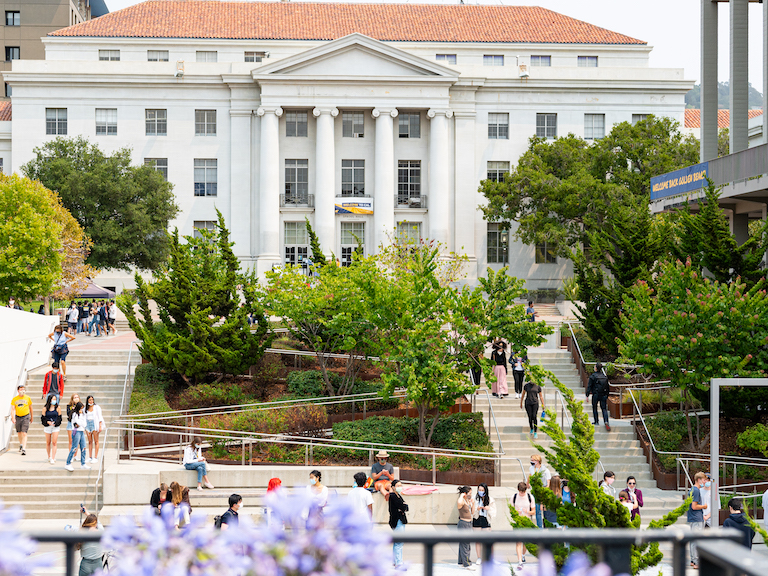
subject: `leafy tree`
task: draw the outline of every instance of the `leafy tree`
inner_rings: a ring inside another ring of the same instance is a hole
[[[93,241],[93,248],[86,263],[97,268],[112,268],[127,269],[132,266],[142,269],[154,269],[165,261],[171,245],[170,237],[166,232],[169,222],[177,213],[178,209],[174,201],[171,184],[165,181],[161,174],[149,166],[131,166],[131,151],[126,147],[109,156],[82,137],[70,138],[59,137],[34,149],[36,156],[22,167],[24,174],[58,193],[64,205],[72,214]]]
[[[7,301],[11,296],[25,302],[49,294],[65,282],[76,282],[79,277],[77,268],[78,254],[87,249],[87,238],[75,220],[61,204],[59,197],[41,184],[20,176],[0,174],[0,301]]]
[[[270,339],[267,335],[268,324],[257,299],[256,280],[253,273],[241,274],[222,215],[219,211],[216,232],[203,232],[203,238],[186,237],[182,244],[176,230],[170,239],[170,255],[156,272],[154,281],[148,284],[136,273],[136,297],[141,313],[140,319],[134,309],[135,299],[124,293],[117,301],[125,312],[132,330],[143,343],[139,346],[143,357],[162,369],[178,373],[188,384],[196,383],[212,372],[219,372],[218,382],[228,374],[242,374],[262,357]],[[156,303],[160,321],[153,320],[149,304],[151,299]],[[247,316],[251,312],[257,321],[256,331],[250,329]],[[241,303],[237,290],[241,285],[245,302]]]
[[[689,413],[691,396],[695,390],[705,390],[713,377],[762,377],[768,368],[768,300],[763,280],[749,290],[740,280],[725,284],[705,278],[688,259],[685,264],[679,261],[662,264],[654,289],[646,282],[641,281],[632,288],[624,302],[624,311],[621,317],[623,336],[619,342],[619,351],[626,361],[642,365],[641,371],[654,374],[684,391],[687,429],[690,446],[697,450],[701,442],[695,442]]]
[[[60,237],[62,245],[62,275],[52,294],[54,298],[67,300],[75,297],[82,293],[87,288],[89,279],[97,275],[98,270],[85,263],[93,244],[92,241],[71,214],[59,203],[56,208],[58,214],[57,221],[63,224]]]
[[[572,493],[577,495],[573,503],[564,503],[553,492],[536,481],[537,474],[531,482],[531,489],[536,500],[557,514],[558,523],[569,528],[639,528],[640,517],[631,522],[628,510],[618,501],[606,495],[592,477],[600,455],[594,448],[594,429],[580,401],[576,400],[572,391],[561,383],[553,373],[538,366],[530,366],[528,370],[530,380],[542,386],[549,380],[562,394],[572,418],[570,437],[566,435],[557,422],[556,414],[548,411],[540,429],[551,438],[553,444],[549,449],[534,443],[537,450],[546,456],[547,463],[563,478],[567,478]],[[631,571],[633,575],[646,568],[657,565],[663,557],[656,542],[631,547]],[[593,562],[598,562],[598,548],[594,545],[581,546],[560,544],[552,547],[552,552],[558,567],[562,567],[572,548],[580,548],[590,556]],[[671,511],[664,518],[650,522],[649,529],[662,528],[671,525],[687,510],[691,500],[690,498]],[[509,506],[512,527],[537,528],[529,518],[518,515],[514,506]],[[539,553],[537,547],[528,544],[528,549],[535,554]],[[545,527],[552,527],[545,519]]]

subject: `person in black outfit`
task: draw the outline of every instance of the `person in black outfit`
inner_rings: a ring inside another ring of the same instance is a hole
[[[157,488],[152,492],[150,500],[150,506],[155,509],[158,515],[160,514],[161,505],[165,503],[170,497],[170,492],[169,488],[166,483],[161,483],[159,488]]]
[[[538,426],[538,420],[539,400],[543,408],[544,402],[542,388],[536,383],[529,381],[524,385],[521,401],[521,409],[525,403],[525,409],[528,416],[530,431],[534,438],[538,438],[537,430]]]
[[[389,511],[389,524],[393,531],[402,531],[407,523],[406,513],[409,508],[402,496],[402,491],[403,485],[398,479],[392,480],[392,492],[388,501]],[[402,557],[403,543],[393,543],[393,562],[396,567],[402,565],[403,561]]]
[[[231,527],[237,527],[239,524],[238,510],[242,507],[242,497],[237,494],[232,494],[229,498],[229,509],[221,516],[221,529],[225,530]]]
[[[599,420],[597,408],[599,402],[601,408],[605,425],[607,431],[611,430],[609,423],[609,416],[607,408],[607,400],[609,395],[610,385],[607,377],[602,371],[603,366],[600,362],[596,362],[594,371],[589,377],[586,395],[588,399],[592,394],[592,401],[594,421],[595,426],[599,425]]]
[[[723,523],[723,528],[736,528],[744,533],[743,545],[750,549],[752,548],[752,542],[755,534],[743,512],[743,505],[741,499],[731,499],[728,503],[730,515]]]

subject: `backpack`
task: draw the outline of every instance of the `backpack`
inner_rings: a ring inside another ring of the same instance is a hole
[[[221,529],[222,521],[222,515],[218,515],[214,517],[214,528],[217,529]]]
[[[532,509],[532,499],[530,493],[528,493],[527,496],[528,497],[529,509]],[[516,492],[513,497],[513,506],[515,505],[516,499],[516,498],[518,494]]]
[[[595,380],[595,384],[594,395],[600,397],[609,395],[609,381],[606,375],[597,372]]]

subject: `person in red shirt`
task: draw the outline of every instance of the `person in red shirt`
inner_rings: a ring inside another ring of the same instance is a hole
[[[45,374],[42,393],[44,402],[47,402],[48,397],[53,396],[57,396],[57,401],[60,405],[62,395],[64,392],[64,385],[63,378],[60,372],[58,362],[54,361],[51,366],[52,370]]]

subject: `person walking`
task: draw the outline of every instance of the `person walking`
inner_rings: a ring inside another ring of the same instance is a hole
[[[607,377],[602,371],[603,366],[599,361],[595,365],[594,371],[589,377],[586,395],[587,399],[592,394],[592,402],[594,422],[595,427],[599,425],[599,420],[597,408],[599,403],[601,408],[604,422],[607,431],[611,430],[609,423],[609,416],[607,408],[607,401],[610,390],[610,385]]]
[[[321,472],[317,470],[310,471],[309,480],[310,484],[307,487],[308,492],[312,497],[312,501],[313,507],[320,511],[321,514],[328,502],[328,488],[321,483]]]
[[[100,330],[103,336],[107,337],[108,335],[107,327],[108,315],[104,301],[100,301],[98,309],[98,313],[99,319],[98,321]]]
[[[468,486],[462,486],[458,488],[458,498],[457,503],[459,518],[457,526],[459,530],[472,530],[472,489]],[[471,563],[470,555],[471,551],[470,542],[466,541],[459,542],[458,564],[469,570],[475,571],[475,565]]]
[[[110,301],[108,308],[107,315],[108,328],[111,328],[113,335],[117,335],[117,331],[115,326],[116,318],[116,313],[117,309],[114,301]]]
[[[406,513],[409,509],[402,496],[403,484],[397,479],[392,480],[392,493],[388,501],[389,513],[389,524],[392,530],[396,532],[404,531],[407,523]],[[401,566],[403,562],[402,552],[403,548],[403,543],[393,543],[393,563],[396,568]]]
[[[229,506],[228,510],[222,515],[220,522],[220,529],[225,530],[231,528],[235,528],[239,526],[239,515],[238,513],[242,506],[242,497],[237,494],[231,494],[228,500]]]
[[[86,432],[88,443],[89,462],[94,463],[98,462],[99,444],[99,436],[105,430],[106,426],[103,416],[102,409],[95,402],[94,396],[89,395],[86,400],[85,417],[86,415]]]
[[[81,301],[78,305],[78,311],[77,334],[86,332],[87,324],[88,312],[88,308],[85,302]]]
[[[69,352],[68,343],[76,339],[76,337],[64,332],[61,325],[57,325],[52,332],[47,337],[53,341],[53,346],[51,352],[53,361],[58,363],[61,371],[61,376],[63,381],[66,381],[66,359]]]
[[[508,396],[507,373],[506,343],[498,339],[493,345],[493,350],[490,358],[494,361],[494,375],[497,381],[492,384],[492,396],[502,398]]]
[[[709,473],[705,473],[707,478],[701,490],[702,499],[702,503],[708,505],[703,514],[704,520],[704,528],[711,528],[711,519],[713,513],[718,513],[719,509],[719,503],[712,503],[711,498],[711,492],[712,478]]]
[[[746,547],[751,550],[755,532],[751,527],[750,523],[743,513],[743,504],[741,499],[734,498],[729,500],[728,504],[730,516],[723,522],[723,528],[734,528],[744,532],[744,537],[742,544]]]
[[[71,334],[76,334],[78,325],[79,315],[79,310],[75,301],[72,301],[70,307],[67,311],[66,317],[68,326],[68,332]]]
[[[373,499],[372,495],[364,486],[367,480],[366,473],[359,472],[353,475],[353,485],[352,490],[348,493],[347,498],[352,505],[354,509],[360,513],[366,513],[369,520],[371,520],[373,515]]]
[[[54,361],[51,366],[51,370],[45,374],[42,393],[43,401],[46,402],[50,396],[55,396],[57,399],[57,403],[60,403],[61,397],[63,394],[64,386],[60,372],[60,366],[58,362]]]
[[[703,501],[701,490],[706,481],[706,474],[702,472],[697,472],[694,477],[694,483],[691,492],[692,500],[687,515],[687,520],[692,531],[702,530],[704,525],[704,511],[709,507]],[[699,558],[698,557],[698,548],[695,541],[690,541],[690,563],[692,568],[698,569]]]
[[[613,499],[616,499],[616,489],[612,486],[615,480],[615,473],[609,470],[604,472],[603,480],[599,483],[599,487],[603,490],[604,493]]]
[[[526,482],[519,482],[517,486],[518,492],[513,496],[512,505],[520,516],[535,520],[537,504],[534,497],[528,489]],[[523,542],[516,542],[516,551],[518,559],[517,571],[522,570],[525,559],[525,548]]]
[[[32,402],[30,397],[26,393],[25,385],[19,385],[17,388],[17,394],[12,400],[11,420],[16,430],[19,443],[19,451],[22,456],[26,455],[26,450],[27,436],[31,420],[33,416]]]
[[[532,476],[537,473],[541,473],[540,481],[543,487],[549,488],[551,479],[551,473],[542,463],[541,455],[537,454],[532,454],[530,461],[530,465],[527,481],[527,486],[531,487]],[[540,503],[536,503],[535,509],[536,517],[536,523],[539,528],[543,528],[542,510],[542,506]]]
[[[523,357],[518,355],[513,358],[510,358],[510,363],[513,367],[513,374],[515,393],[516,393],[515,398],[519,399],[522,393],[524,382],[525,370]]]
[[[528,305],[525,311],[527,321],[531,322],[535,322],[536,320],[536,315],[534,307],[533,301],[528,301]]]
[[[102,569],[102,560],[103,550],[100,542],[84,542],[75,546],[80,549],[81,559],[78,576],[89,576]],[[84,506],[81,506],[81,510],[86,516],[81,527],[82,530],[93,531],[103,531],[103,526],[99,523],[96,515],[88,513]]]
[[[203,491],[203,481],[208,489],[213,489],[214,487],[210,482],[207,475],[207,460],[202,456],[201,439],[198,437],[194,437],[189,445],[185,448],[183,462],[185,469],[190,470],[195,470],[197,473],[197,491]]]
[[[634,476],[630,476],[627,478],[626,485],[627,485],[626,490],[637,502],[637,507],[631,508],[631,520],[634,520],[636,516],[640,516],[640,508],[643,507],[643,498],[642,491],[636,486],[637,484],[636,478]]]
[[[73,434],[72,445],[67,458],[65,469],[69,471],[75,471],[71,463],[75,453],[79,447],[80,451],[81,461],[81,469],[90,469],[91,467],[86,464],[85,432],[86,422],[84,411],[84,405],[78,401],[74,408],[72,415]]]
[[[472,525],[474,530],[485,531],[490,531],[492,521],[496,514],[496,504],[494,499],[490,496],[487,484],[481,482],[476,489],[476,495],[473,504],[473,518]],[[476,542],[477,565],[482,564],[482,545]]]
[[[540,403],[543,410],[544,406],[543,388],[534,382],[530,381],[524,385],[520,403],[521,410],[525,404],[525,409],[528,416],[528,420],[530,431],[534,438],[538,438],[537,429],[538,431],[538,422]]]
[[[54,464],[57,451],[57,441],[62,420],[61,409],[56,396],[48,396],[41,417],[41,422],[44,428],[47,458],[50,464]]]
[[[91,336],[93,331],[96,318],[96,310],[95,301],[91,301],[88,305],[87,331],[88,336]]]
[[[71,398],[66,408],[67,422],[68,420],[67,427],[68,447],[67,451],[71,450],[72,446],[72,442],[74,430],[72,420],[74,413],[76,404],[80,402],[80,398],[78,394],[74,393],[76,394],[72,394]]]

